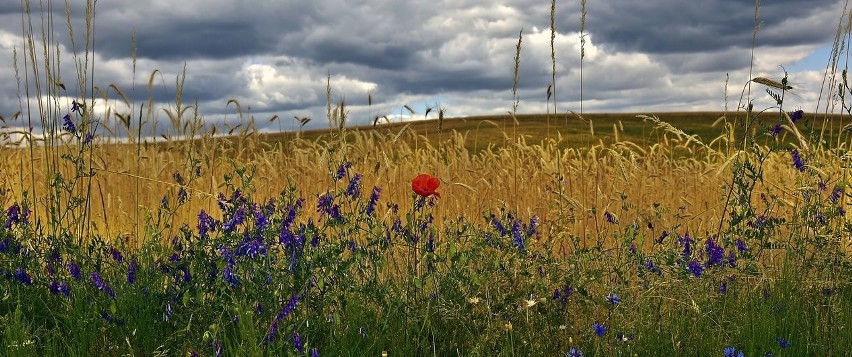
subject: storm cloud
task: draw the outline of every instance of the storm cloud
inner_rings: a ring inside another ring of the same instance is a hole
[[[200,113],[211,123],[240,120],[227,101],[234,99],[258,118],[305,116],[315,117],[310,126],[325,126],[327,76],[331,76],[332,102],[347,101],[352,124],[368,124],[376,114],[406,119],[408,112],[399,109],[408,104],[422,117],[426,107],[444,107],[448,116],[502,114],[511,109],[515,54],[519,33],[523,31],[518,84],[519,112],[547,111],[546,90],[551,81],[550,2],[526,0],[412,1],[379,0],[255,1],[211,0],[98,2],[94,30],[95,85],[103,89],[114,83],[137,105],[150,99],[163,108],[175,104],[178,76],[186,75],[182,89],[183,103],[198,103]],[[826,58],[820,63],[804,62],[810,54],[831,45],[844,8],[842,0],[783,0],[762,2],[757,19],[754,0],[677,1],[589,0],[586,8],[585,47],[582,74],[584,109],[598,112],[700,110],[722,110],[726,93],[738,93],[750,75],[781,78],[784,67],[796,66],[797,71],[789,73],[791,80],[801,84],[797,98],[806,109],[816,104]],[[557,96],[560,110],[578,110],[580,97],[580,4],[557,2],[555,43]],[[0,4],[0,56],[9,64],[0,68],[0,115],[7,116],[26,107],[26,95],[18,85],[25,63],[20,4]],[[54,30],[62,58],[63,83],[73,83],[75,70],[72,53],[83,54],[86,7],[75,1],[68,10],[75,41],[68,36],[64,6],[53,7]],[[43,9],[31,8],[37,34]],[[69,89],[66,100],[78,95]]]

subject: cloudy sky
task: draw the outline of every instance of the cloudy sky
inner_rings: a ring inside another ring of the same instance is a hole
[[[395,120],[410,114],[401,107],[409,105],[421,119],[427,107],[444,107],[448,116],[501,114],[511,110],[514,59],[519,30],[523,29],[518,113],[546,112],[546,89],[551,80],[550,43],[550,1],[544,0],[180,0],[127,0],[97,2],[95,49],[95,85],[105,88],[113,83],[130,96],[136,107],[152,96],[161,108],[174,107],[175,79],[185,66],[184,103],[199,103],[199,114],[209,123],[240,121],[228,99],[234,99],[262,126],[272,130],[293,128],[294,116],[314,118],[309,127],[326,127],[326,75],[331,74],[332,101],[346,100],[352,123],[365,124],[383,113]],[[747,79],[755,20],[753,0],[651,0],[588,0],[583,78],[584,112],[649,112],[725,109],[725,80],[729,80],[729,107],[734,108]],[[774,0],[761,3],[753,76],[781,77],[785,66],[799,95],[790,104],[813,110],[845,0]],[[559,111],[580,111],[580,1],[557,1],[555,50],[557,59],[556,99]],[[20,2],[8,1],[0,5],[0,58],[8,65],[0,66],[0,115],[8,116],[19,109],[18,88],[12,64],[13,48],[22,53]],[[62,83],[74,83],[72,51],[64,19],[65,9],[60,6],[54,12],[63,64]],[[79,48],[84,30],[84,5],[72,5],[70,12]],[[146,87],[151,72],[158,70],[153,91]],[[135,76],[132,61],[134,31],[137,59]],[[77,95],[70,84],[66,102]],[[267,120],[276,114],[280,120],[270,124]],[[372,106],[367,106],[368,92],[372,97]],[[169,120],[160,113],[157,120]]]

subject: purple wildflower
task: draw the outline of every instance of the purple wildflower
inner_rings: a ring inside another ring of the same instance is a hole
[[[255,222],[255,226],[258,232],[265,232],[269,227],[270,223],[269,219],[263,210],[258,209],[254,213]]]
[[[228,264],[223,270],[222,272],[224,281],[226,281],[231,287],[235,287],[239,285],[240,283],[239,279],[238,278],[234,273],[233,268],[235,267],[231,264]]]
[[[3,226],[7,229],[10,229],[13,224],[19,223],[21,219],[20,214],[21,210],[19,204],[15,203],[9,207],[6,212],[6,220]]]
[[[582,351],[578,348],[572,346],[569,350],[566,355],[566,357],[584,357],[584,355]]]
[[[777,135],[781,132],[782,128],[781,123],[777,124],[772,128],[770,133],[773,138],[777,137]]]
[[[63,283],[59,283],[55,280],[54,280],[50,282],[49,288],[51,293],[56,294],[60,294],[60,293],[66,296],[70,296],[71,292],[70,293],[70,288],[67,284]]]
[[[744,242],[740,239],[737,239],[735,242],[737,249],[740,253],[744,252],[748,250],[748,248]]]
[[[123,319],[119,319],[114,316],[107,311],[105,310],[101,312],[101,317],[106,321],[117,325],[121,325],[125,324]]]
[[[649,271],[653,273],[661,273],[661,271],[654,263],[650,258],[647,258],[645,262],[645,268]]]
[[[121,252],[118,249],[114,248],[110,248],[110,254],[113,259],[114,260],[120,264],[124,263],[123,262],[123,256]]]
[[[376,205],[382,191],[381,187],[375,186],[371,194],[369,202],[365,210],[365,214],[369,216],[374,212]]]
[[[504,236],[508,233],[503,225],[497,218],[494,214],[491,214],[491,222],[495,229],[501,236]]]
[[[515,221],[512,227],[513,243],[518,249],[521,253],[525,253],[525,243],[521,231],[521,225],[519,221]]]
[[[298,295],[294,294],[287,303],[282,309],[276,316],[275,321],[279,321],[285,318],[294,311],[298,303],[300,298]]]
[[[134,285],[136,280],[136,272],[138,265],[137,261],[134,259],[132,259],[129,265],[127,277],[127,283],[131,285]]]
[[[708,238],[705,243],[707,256],[707,260],[706,264],[708,267],[716,265],[722,264],[725,257],[724,253],[724,249],[717,244],[712,238]]]
[[[201,210],[198,215],[198,222],[197,229],[199,233],[199,237],[203,239],[207,238],[209,232],[215,230],[216,223],[215,219],[214,219],[203,210]]]
[[[245,207],[242,205],[240,205],[228,221],[222,224],[222,228],[224,232],[230,232],[234,230],[238,226],[244,223],[245,219]]]
[[[331,193],[327,192],[327,193],[319,197],[318,201],[317,212],[322,216],[327,216],[330,220],[339,222],[343,222],[344,220],[342,216],[338,205],[334,204],[333,200],[334,198]]]
[[[658,244],[662,244],[665,238],[668,237],[669,234],[665,229],[661,234],[656,240],[657,245]]]
[[[69,272],[74,279],[78,281],[82,278],[81,270],[78,265],[74,262],[73,261],[69,261],[68,265],[67,263],[67,268]]]
[[[346,194],[351,197],[356,198],[360,196],[361,192],[361,183],[362,175],[358,173],[353,176],[347,187]]]
[[[317,348],[315,346],[311,351],[311,356],[314,357],[319,357],[319,353]]]
[[[93,285],[99,290],[103,291],[111,297],[115,298],[115,293],[109,285],[105,283],[100,275],[96,272],[92,272],[90,275]]]
[[[337,181],[343,178],[346,174],[348,170],[352,165],[350,162],[343,162],[338,168],[334,177],[335,181]]]
[[[32,285],[32,281],[30,276],[21,268],[19,268],[14,272],[14,276],[16,280],[27,286]]]
[[[844,192],[844,190],[842,186],[835,186],[835,187],[829,197],[830,201],[835,204],[838,203]]]
[[[617,219],[611,212],[607,211],[605,211],[604,216],[607,222],[611,224],[618,224],[618,220]]]
[[[778,343],[780,348],[787,348],[793,345],[787,340],[779,336],[780,337],[776,337],[776,339]]]
[[[789,113],[791,121],[795,123],[797,121],[801,119],[802,119],[804,113],[803,110],[799,109]]]
[[[683,246],[682,256],[684,260],[686,260],[690,258],[692,254],[692,250],[691,245],[693,241],[689,235],[688,231],[684,236],[678,238],[678,242],[682,244]]]
[[[74,135],[77,131],[76,126],[72,120],[70,116],[70,114],[66,114],[63,118],[63,125],[62,129]]]
[[[191,275],[189,270],[187,266],[185,265],[182,266],[178,268],[178,269],[182,271],[183,275],[182,279],[184,283],[186,283],[190,282],[191,278]]]
[[[537,230],[539,223],[539,219],[537,216],[533,216],[530,220],[529,226],[527,232],[527,236],[530,237],[534,236],[537,232]]]
[[[703,274],[704,268],[698,261],[694,260],[693,260],[688,264],[688,268],[693,275],[698,278],[700,278]]]
[[[275,339],[277,333],[278,325],[278,320],[274,320],[269,329],[266,335],[263,340],[263,344],[268,344],[272,343]]]
[[[304,353],[304,346],[303,346],[301,338],[297,331],[294,330],[293,335],[293,346],[300,354]]]
[[[799,153],[797,149],[793,149],[791,153],[792,158],[793,160],[793,164],[796,169],[801,172],[804,172],[806,168],[805,164]]]
[[[168,302],[164,310],[163,315],[163,320],[168,322],[173,315],[173,310],[170,302]]]

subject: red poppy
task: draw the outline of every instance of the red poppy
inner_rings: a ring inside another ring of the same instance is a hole
[[[435,191],[440,185],[440,180],[436,177],[426,174],[420,174],[413,179],[412,184],[412,190],[417,194],[424,197],[427,197],[434,194],[435,196],[440,197],[440,193]]]

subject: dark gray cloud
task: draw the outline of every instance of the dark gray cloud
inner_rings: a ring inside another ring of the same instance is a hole
[[[354,122],[365,123],[376,113],[394,114],[405,103],[419,108],[447,104],[449,116],[503,113],[511,108],[514,59],[519,30],[524,29],[518,87],[522,111],[545,111],[545,89],[551,80],[550,3],[530,0],[408,1],[384,0],[254,1],[210,0],[98,2],[95,23],[95,85],[105,89],[111,84],[121,87],[136,106],[151,98],[161,107],[173,106],[177,92],[176,78],[186,65],[186,79],[181,90],[184,103],[198,103],[201,114],[211,122],[239,121],[227,100],[236,99],[256,117],[307,115],[316,118],[311,125],[324,126],[327,75],[332,75],[332,101],[346,99]],[[753,0],[659,1],[609,0],[588,2],[583,77],[584,107],[599,111],[719,109],[724,101],[725,82],[738,89],[747,79],[755,23]],[[842,8],[841,0],[780,0],[761,3],[753,75],[780,76],[778,65],[790,65],[832,40]],[[557,2],[557,98],[560,108],[573,109],[578,106],[580,77],[579,2]],[[86,8],[83,1],[74,1],[69,10],[74,31],[74,48],[66,31],[64,5],[53,8],[64,82],[73,82],[74,62],[68,54],[83,47]],[[20,4],[0,3],[0,59],[11,62],[13,48],[22,56]],[[0,114],[12,114],[19,106],[14,70],[0,66]],[[790,74],[799,82],[820,82],[815,71]],[[367,108],[367,92],[373,95],[373,105]],[[35,32],[39,32],[40,17],[34,17]],[[800,96],[808,101],[816,97],[804,92]],[[155,72],[152,88],[148,89],[149,77]],[[130,54],[135,52],[137,61],[135,69]]]
[[[654,53],[688,53],[713,51],[731,48],[749,48],[752,43],[752,34],[755,27],[755,2],[750,0],[728,0],[684,2],[677,0],[644,1],[613,0],[602,2],[590,2],[587,10],[588,16],[587,27],[600,41],[618,50]],[[809,1],[782,0],[761,3],[759,13],[760,29],[757,44],[767,46],[787,46],[826,41],[833,36],[836,19],[826,18],[827,13],[839,14],[842,9],[838,0],[813,0]],[[813,21],[813,16],[819,17],[823,21]]]

